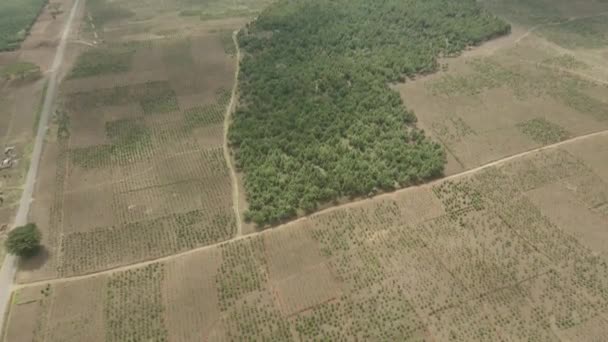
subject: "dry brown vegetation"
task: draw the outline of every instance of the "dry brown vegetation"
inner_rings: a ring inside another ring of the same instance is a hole
[[[556,12],[517,21],[512,18],[535,9],[514,11],[493,0],[482,2],[514,23],[513,34],[444,61],[446,71],[395,86],[419,118],[419,125],[444,145],[448,153],[448,175],[546,145],[562,143],[458,176],[329,209],[250,236],[237,236],[229,171],[222,152],[224,116],[236,61],[226,43],[226,33],[244,25],[246,18],[215,18],[235,11],[213,7],[213,15],[182,13],[162,1],[89,1],[77,39],[70,45],[72,65],[79,65],[78,74],[66,69],[58,106],[45,146],[31,217],[44,231],[45,254],[22,265],[3,336],[4,341],[156,341],[421,340],[438,341],[541,340],[601,341],[608,332],[608,133],[606,45],[583,34],[588,26],[560,27],[602,13],[605,2],[557,1]],[[13,114],[33,110],[37,103],[24,100],[44,90],[41,82],[16,85],[4,82],[2,87],[0,137],[26,151],[35,118]],[[49,58],[27,49],[42,29],[35,25],[21,55],[0,55],[0,66],[20,59],[35,61]],[[26,165],[21,165],[0,181],[18,188]],[[9,223],[13,215],[12,199],[0,207],[0,218]],[[118,18],[95,17],[104,6],[112,7]],[[237,1],[239,6],[249,4],[253,13],[261,1]],[[4,191],[5,198],[18,198],[18,192]],[[555,36],[568,29],[567,41]],[[605,133],[576,139],[597,130]],[[107,67],[105,57],[120,65]]]
[[[235,216],[230,195],[232,186],[223,152],[223,121],[232,86],[236,60],[225,50],[224,31],[235,29],[245,21],[229,19],[211,22],[179,17],[177,11],[168,9],[145,20],[141,18],[155,3],[89,1],[82,12],[82,24],[70,48],[73,68],[66,72],[46,147],[32,217],[43,229],[45,253],[23,267],[17,279],[22,282],[89,273],[159,257],[226,240],[236,235]],[[175,30],[172,34],[152,37],[141,35],[153,29]],[[129,34],[133,30],[139,31],[139,35]]]

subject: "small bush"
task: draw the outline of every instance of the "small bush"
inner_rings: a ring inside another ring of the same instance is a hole
[[[40,248],[41,234],[37,227],[33,222],[26,225],[18,227],[10,231],[8,235],[8,238],[5,243],[7,250],[9,253],[23,257],[29,257],[35,255]]]

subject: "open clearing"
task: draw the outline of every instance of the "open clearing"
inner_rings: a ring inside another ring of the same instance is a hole
[[[47,136],[30,217],[43,231],[44,253],[21,264],[3,337],[4,341],[307,341],[311,340],[460,341],[602,341],[608,333],[608,48],[608,5],[605,1],[485,0],[479,3],[512,24],[512,33],[471,49],[454,58],[442,58],[440,72],[390,85],[418,118],[416,125],[446,150],[448,178],[333,207],[261,232],[249,224],[236,224],[249,205],[236,187],[248,179],[232,171],[226,136],[228,106],[248,104],[231,102],[237,59],[231,35],[271,2],[266,0],[206,1],[204,6],[187,1],[137,0],[88,0],[78,15],[80,25],[70,44],[55,114]],[[44,92],[43,81],[2,78],[1,137],[25,156],[36,118],[14,114],[36,109],[31,98]],[[44,12],[19,51],[0,54],[0,69],[16,73],[44,72],[49,69],[48,55],[60,23]],[[0,207],[1,221],[10,224],[26,165],[19,165],[1,178],[5,201]],[[258,32],[255,39],[272,37],[273,32]]]
[[[482,341],[493,340],[600,340],[608,330],[608,266],[605,261],[608,226],[608,183],[599,176],[606,166],[596,162],[608,158],[608,132],[509,160],[473,173],[400,191],[317,214],[274,229],[162,261],[73,280],[59,280],[19,289],[13,304],[8,334],[22,333],[10,341],[32,336],[49,341],[77,341],[83,338],[102,341],[147,340],[170,341],[231,340],[311,340],[318,339]],[[23,317],[36,317],[36,326],[23,327]],[[81,308],[72,307],[74,296],[83,300]]]

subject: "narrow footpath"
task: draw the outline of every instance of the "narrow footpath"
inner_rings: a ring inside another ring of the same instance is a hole
[[[231,93],[231,97],[224,116],[223,152],[226,163],[230,173],[232,188],[232,195],[233,207],[235,215],[236,225],[236,237],[240,237],[242,234],[242,225],[239,207],[239,193],[237,177],[232,161],[229,148],[228,135],[229,127],[232,120],[232,114],[234,111],[236,103],[236,99],[238,84],[238,77],[240,70],[240,50],[237,39],[238,29],[232,33],[232,39],[236,49],[236,64],[232,89]]]

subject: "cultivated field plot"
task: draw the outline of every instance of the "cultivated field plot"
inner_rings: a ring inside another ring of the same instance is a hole
[[[330,210],[263,233],[174,258],[170,261],[53,285],[18,290],[7,332],[15,341],[36,336],[49,341],[76,341],[85,336],[102,341],[147,340],[164,341],[241,340],[304,340],[479,341],[498,340],[521,341],[601,341],[608,331],[608,270],[606,248],[608,225],[608,182],[598,175],[606,168],[607,148],[608,133],[526,155],[481,171]],[[80,311],[72,311],[72,299],[64,297],[68,290],[86,299],[87,305]],[[23,317],[40,317],[26,328]],[[426,208],[417,216],[411,208]]]
[[[504,157],[580,135],[608,128],[608,65],[606,61],[608,42],[605,33],[608,28],[608,4],[600,1],[500,1],[488,0],[483,2],[490,10],[513,23],[511,36],[501,38],[467,52],[460,57],[443,60],[446,68],[443,72],[397,86],[406,105],[415,111],[421,127],[444,146],[448,155],[447,174],[453,174]]]
[[[223,150],[223,122],[233,83],[236,63],[231,35],[247,18],[208,20],[179,16],[178,5],[171,8],[160,7],[163,2],[129,1],[93,1],[87,2],[78,38],[70,47],[74,62],[63,81],[59,101],[43,156],[43,174],[37,182],[38,190],[31,217],[44,229],[43,236],[46,253],[24,266],[17,279],[22,282],[89,273],[223,241],[236,235],[236,222],[231,195],[232,185]],[[153,28],[167,31],[166,35],[153,35]]]

